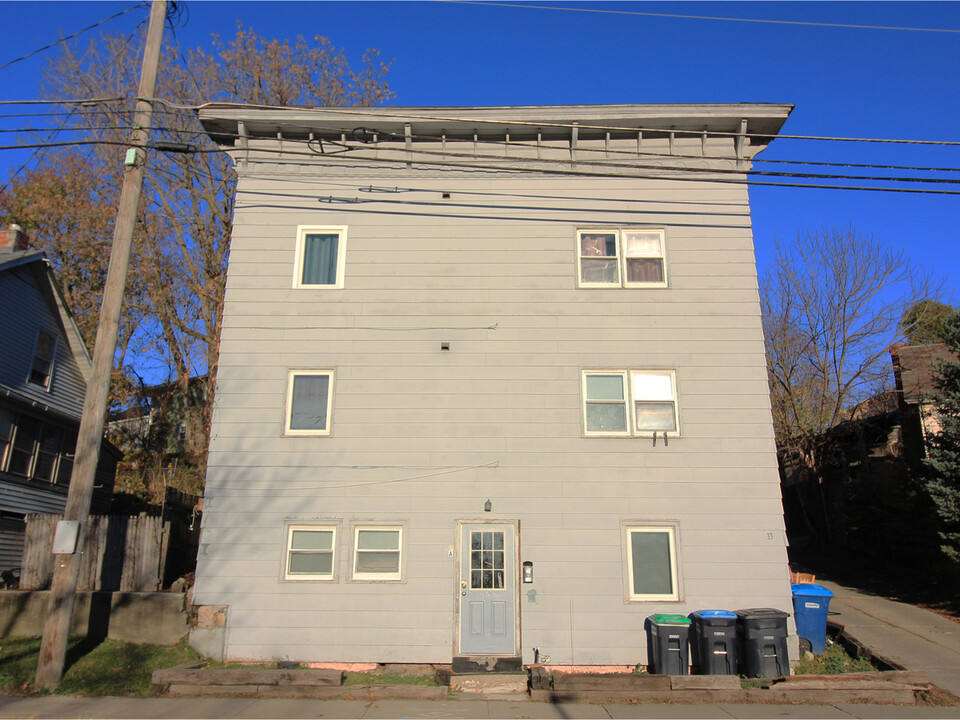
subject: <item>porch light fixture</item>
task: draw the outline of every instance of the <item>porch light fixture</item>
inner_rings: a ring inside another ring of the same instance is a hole
[[[492,508],[492,504],[490,499],[487,499],[484,504],[484,511],[487,512],[491,512]]]

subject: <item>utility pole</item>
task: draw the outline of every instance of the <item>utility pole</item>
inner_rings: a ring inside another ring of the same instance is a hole
[[[88,519],[101,444],[118,331],[119,320],[143,180],[143,167],[153,108],[148,98],[154,97],[167,5],[166,0],[153,0],[141,74],[131,147],[126,156],[126,166],[94,350],[92,372],[87,388],[64,516],[64,521],[85,523]],[[37,688],[54,689],[62,678],[68,636],[74,605],[79,572],[79,557],[75,547],[72,553],[56,555],[52,585],[44,627],[35,683]],[[85,536],[85,530],[80,526],[79,538]]]

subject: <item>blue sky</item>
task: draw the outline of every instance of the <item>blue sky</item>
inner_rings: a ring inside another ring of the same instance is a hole
[[[191,2],[176,35],[182,47],[208,46],[211,33],[231,37],[238,21],[267,37],[327,36],[353,59],[372,46],[393,63],[388,79],[397,96],[390,104],[420,106],[652,103],[776,102],[797,105],[782,133],[794,135],[960,141],[960,3],[791,2],[787,3],[564,3],[548,0],[528,4],[565,8],[560,10],[439,2]],[[892,248],[903,248],[912,260],[941,274],[953,288],[960,269],[960,196],[756,187],[751,192],[758,260],[765,265],[774,236],[788,241],[803,229],[823,225],[853,225]],[[135,4],[130,0],[115,2],[0,2],[5,31],[0,66]],[[776,141],[760,158],[960,168],[960,147],[781,140]],[[42,65],[56,56],[55,48],[0,70],[0,100],[36,98]],[[625,13],[653,13],[880,26],[951,29],[953,33],[792,25],[645,16]],[[137,9],[102,26],[105,31],[130,33],[147,16],[147,9]],[[22,152],[0,150],[0,179],[27,156]],[[757,168],[820,173],[825,168],[765,166]],[[828,172],[872,175],[884,171],[834,168]],[[0,118],[0,129],[21,126],[23,119]],[[939,178],[960,180],[959,173],[936,173]],[[2,144],[10,144],[12,133],[1,133]],[[960,184],[936,187],[960,192]],[[24,111],[5,106],[0,114]],[[894,175],[918,175],[904,171],[887,171]],[[98,29],[80,36],[86,42]]]

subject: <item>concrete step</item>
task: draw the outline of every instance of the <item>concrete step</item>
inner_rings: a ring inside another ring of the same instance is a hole
[[[525,695],[527,691],[528,679],[528,673],[488,673],[479,673],[453,674],[450,678],[450,690],[456,692],[489,695]]]

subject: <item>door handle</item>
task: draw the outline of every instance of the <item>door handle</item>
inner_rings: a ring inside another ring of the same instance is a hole
[[[467,586],[467,581],[465,580],[461,580],[461,588],[466,588]]]

